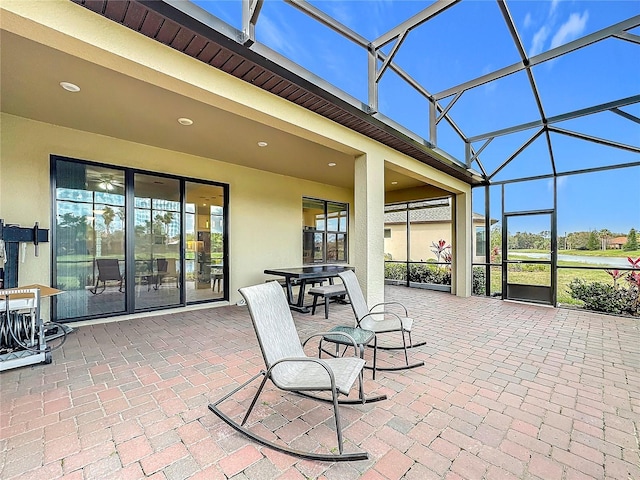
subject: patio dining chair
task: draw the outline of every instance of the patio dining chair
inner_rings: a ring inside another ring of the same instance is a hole
[[[413,319],[408,317],[408,312],[405,306],[398,302],[385,302],[374,305],[372,308],[368,308],[365,298],[357,278],[353,271],[349,270],[338,274],[342,280],[355,316],[357,328],[373,331],[377,337],[381,334],[396,333],[402,336],[402,345],[392,346],[384,346],[374,343],[375,347],[380,350],[403,350],[405,363],[399,366],[385,367],[374,366],[374,376],[376,371],[394,371],[415,368],[424,365],[424,361],[409,363],[408,349],[424,345],[426,341],[414,344],[411,335]],[[390,306],[400,310],[402,315],[386,310]],[[406,336],[409,340],[408,345]]]
[[[358,380],[361,403],[366,401],[363,390],[362,373],[365,362],[357,356],[357,347],[353,339],[354,356],[337,358],[323,359],[308,357],[305,353],[294,324],[287,300],[281,287],[275,280],[267,283],[241,288],[239,291],[246,301],[265,364],[266,368],[215,402],[209,405],[209,409],[230,426],[248,437],[261,444],[278,451],[307,459],[326,461],[339,461],[362,460],[369,458],[367,452],[344,453],[340,418],[338,406],[340,402],[339,395],[348,396],[353,384]],[[310,452],[299,451],[273,442],[244,427],[268,379],[279,389],[290,392],[329,392],[333,406],[339,454]],[[220,404],[261,376],[263,378],[240,424],[219,409]],[[312,337],[326,335],[322,333]]]
[[[89,290],[93,294],[100,294],[104,292],[106,288],[106,281],[117,281],[119,286],[119,292],[123,292],[123,277],[120,271],[119,263],[119,259],[96,259],[96,263],[98,271],[98,274],[94,288]],[[102,290],[98,293],[98,287],[100,282],[102,282]]]

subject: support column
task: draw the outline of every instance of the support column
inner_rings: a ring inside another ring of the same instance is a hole
[[[471,196],[470,191],[467,193],[457,194],[454,198],[454,204],[452,210],[454,218],[452,224],[454,230],[453,232],[455,257],[453,266],[452,277],[452,293],[462,297],[469,297],[472,293],[472,244],[474,237],[474,233],[472,229]]]
[[[355,162],[354,199],[355,238],[351,238],[352,253],[351,260],[363,290],[367,303],[371,306],[384,300],[384,158],[370,153],[356,158]]]

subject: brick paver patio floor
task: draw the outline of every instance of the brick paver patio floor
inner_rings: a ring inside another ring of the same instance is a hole
[[[263,367],[246,307],[230,306],[80,327],[53,356],[53,364],[19,368],[1,373],[0,478],[9,479],[258,479],[482,479],[640,479],[638,432],[640,425],[640,322],[634,319],[511,303],[485,298],[459,298],[443,293],[387,286],[387,298],[405,302],[416,322],[414,339],[428,342],[411,354],[427,363],[424,367],[397,373],[383,372],[372,382],[370,370],[366,372],[367,393],[386,393],[390,399],[373,404],[341,407],[346,451],[367,450],[370,460],[344,463],[316,462],[296,459],[251,442],[226,426],[206,406]],[[329,451],[336,443],[330,406],[269,388],[264,393],[249,423],[255,431],[298,447]],[[330,317],[293,314],[301,337],[340,324],[352,324],[353,318],[349,305],[332,305]],[[231,414],[237,414],[250,400],[251,390],[221,405]],[[383,352],[379,362],[400,361]]]

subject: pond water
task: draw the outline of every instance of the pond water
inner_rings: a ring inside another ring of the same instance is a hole
[[[615,257],[593,256],[570,255],[564,254],[558,254],[558,262],[568,262],[583,263],[588,266],[621,267],[631,267],[631,266],[626,257]],[[542,253],[520,252],[514,252],[514,255],[535,259],[544,259],[549,257]]]

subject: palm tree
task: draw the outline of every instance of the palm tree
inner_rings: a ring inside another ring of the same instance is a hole
[[[160,226],[164,231],[165,237],[162,242],[168,241],[169,226],[172,222],[173,218],[173,212],[165,212],[162,214],[158,213],[154,219],[156,224]]]
[[[106,206],[102,214],[104,223],[105,225],[105,232],[107,236],[110,235],[110,226],[115,218],[115,214],[114,210],[110,207]]]
[[[598,233],[601,240],[602,250],[606,250],[608,245],[608,239],[612,237],[613,237],[613,233],[609,230],[605,228],[601,229]]]

